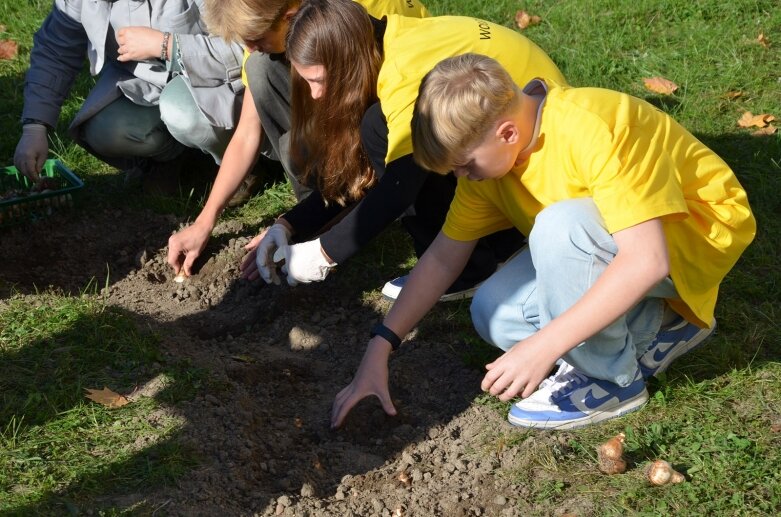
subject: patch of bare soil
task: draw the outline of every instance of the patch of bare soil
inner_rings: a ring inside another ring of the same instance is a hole
[[[312,516],[529,515],[591,514],[594,510],[578,500],[553,509],[541,501],[527,501],[528,491],[518,471],[528,480],[530,465],[545,474],[533,454],[554,458],[567,444],[560,434],[534,434],[518,447],[503,446],[511,429],[500,413],[472,402],[479,392],[480,372],[465,365],[459,355],[460,344],[445,324],[434,325],[435,331],[416,333],[391,359],[391,392],[400,414],[388,418],[374,398],[358,404],[342,430],[329,430],[330,407],[335,394],[348,383],[362,356],[370,326],[388,308],[383,302],[365,301],[337,270],[322,284],[292,288],[239,281],[238,265],[250,233],[234,223],[219,226],[196,275],[177,285],[165,261],[166,238],[180,224],[174,217],[117,208],[6,231],[2,237],[2,295],[7,295],[11,287],[24,293],[49,286],[76,293],[94,278],[102,288],[108,277],[107,300],[136,314],[140,323],[160,336],[164,353],[172,359],[185,359],[208,372],[210,380],[193,399],[169,410],[188,423],[175,439],[196,451],[201,463],[170,486],[143,493],[118,495],[113,504],[129,504],[142,501],[168,515],[308,515]]]

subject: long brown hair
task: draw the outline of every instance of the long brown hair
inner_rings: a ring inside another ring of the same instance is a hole
[[[287,38],[287,55],[290,60],[304,66],[323,66],[325,70],[325,93],[318,101],[311,98],[309,86],[293,69],[291,98],[292,112],[291,147],[294,159],[304,172],[306,182],[314,181],[326,202],[331,201],[343,206],[361,198],[375,181],[374,172],[361,144],[360,127],[363,114],[368,107],[377,100],[376,83],[381,63],[381,56],[376,46],[371,21],[364,7],[351,0],[312,0],[304,3],[291,22]]]

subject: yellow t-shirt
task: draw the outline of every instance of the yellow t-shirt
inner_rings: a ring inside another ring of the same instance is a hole
[[[423,4],[417,0],[354,0],[358,3],[364,6],[370,16],[379,19],[386,15],[393,14],[410,17],[419,18],[431,16]],[[242,81],[245,87],[249,86],[244,67],[250,54],[245,48],[242,66]]]
[[[654,218],[661,218],[669,252],[671,277],[681,299],[668,301],[672,307],[690,321],[704,325],[711,323],[720,283],[756,234],[756,225],[744,189],[726,163],[670,117],[648,103],[628,95],[604,89],[555,87],[552,83],[541,110],[537,146],[527,162],[515,168],[502,178],[477,182],[461,177],[443,229],[448,237],[460,241],[472,240],[513,225],[528,236],[537,214],[545,207],[563,200],[582,197],[592,197],[611,234]]]
[[[384,40],[384,60],[379,74],[377,88],[382,110],[387,121],[389,132],[389,145],[386,157],[386,163],[412,153],[411,130],[410,126],[414,105],[422,79],[440,60],[470,52],[486,55],[495,59],[506,68],[517,84],[524,84],[536,77],[548,78],[565,85],[565,79],[548,55],[531,41],[514,30],[482,20],[468,17],[446,16],[417,19],[390,15],[388,19]]]

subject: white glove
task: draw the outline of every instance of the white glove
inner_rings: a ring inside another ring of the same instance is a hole
[[[22,136],[17,145],[14,156],[14,164],[19,172],[23,174],[30,180],[34,182],[38,180],[40,171],[42,170],[48,154],[47,127],[44,124],[31,123],[23,125],[22,132]]]
[[[294,286],[299,283],[307,283],[323,281],[327,276],[329,272],[336,264],[329,261],[324,254],[321,247],[320,239],[318,239],[289,246],[283,248],[285,255],[285,264],[282,268],[283,273],[287,274],[287,281],[289,285]]]
[[[286,226],[276,223],[270,227],[261,241],[258,245],[255,258],[258,271],[263,280],[267,283],[273,283],[278,285],[281,283],[277,272],[277,266],[274,260],[274,255],[277,249],[288,245],[291,235],[291,233]]]

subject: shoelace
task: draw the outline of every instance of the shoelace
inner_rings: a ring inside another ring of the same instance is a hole
[[[558,388],[552,391],[551,398],[555,400],[556,399],[567,394],[588,381],[587,377],[573,368],[571,368],[556,378],[554,382],[561,384]]]

